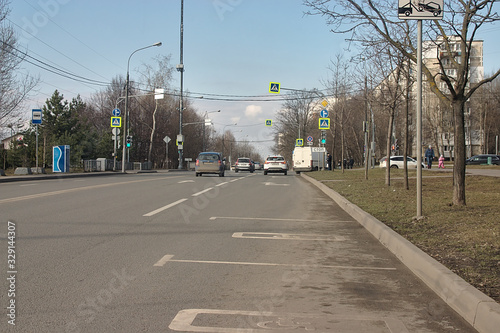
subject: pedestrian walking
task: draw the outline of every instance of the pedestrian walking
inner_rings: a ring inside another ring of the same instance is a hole
[[[332,170],[332,157],[330,153],[328,153],[327,156],[327,166],[328,170]]]
[[[430,144],[428,148],[425,152],[425,157],[427,161],[427,168],[430,169],[431,169],[432,165],[432,162],[435,156],[434,151],[431,146]]]
[[[440,155],[439,159],[438,168],[442,168],[442,169],[446,168],[444,166],[444,160],[445,160],[443,156],[444,155]]]

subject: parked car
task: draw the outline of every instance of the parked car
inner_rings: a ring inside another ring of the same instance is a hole
[[[466,165],[483,165],[488,164],[488,161],[490,157],[491,159],[491,164],[496,165],[500,165],[500,156],[492,154],[483,154],[479,155],[476,155],[466,160]]]
[[[284,175],[287,175],[288,167],[288,165],[286,161],[283,156],[277,155],[273,156],[268,156],[264,164],[264,175],[267,175],[267,173],[284,173]]]
[[[203,174],[217,174],[221,177],[224,177],[224,161],[221,154],[217,152],[203,152],[198,155],[196,160],[195,167],[195,173],[196,177],[200,176]]]
[[[254,169],[257,170],[261,170],[262,168],[262,164],[261,166],[260,162],[254,162]]]
[[[404,156],[391,156],[390,159],[390,168],[404,168]],[[407,157],[407,166],[409,169],[418,167],[417,166],[417,160],[414,159],[410,157]],[[382,168],[386,168],[387,164],[387,159],[388,158],[384,157],[380,160],[380,167]],[[422,168],[426,167],[423,162],[422,164]]]
[[[250,158],[243,157],[239,157],[241,158],[238,158],[235,164],[235,171],[236,173],[240,171],[248,171],[251,173],[255,172],[254,171],[254,165]]]

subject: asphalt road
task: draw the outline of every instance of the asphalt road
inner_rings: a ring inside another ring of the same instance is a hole
[[[354,220],[311,184],[294,175],[270,175],[228,172],[225,177],[209,176],[195,177],[194,172],[176,172],[15,182],[0,184],[0,261],[3,275],[0,292],[0,332],[307,332],[475,332],[470,326],[443,302]]]

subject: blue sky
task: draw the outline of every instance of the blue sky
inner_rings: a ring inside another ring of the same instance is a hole
[[[282,87],[297,89],[324,88],[320,81],[328,78],[330,61],[338,54],[346,51],[349,45],[344,39],[350,37],[331,33],[323,18],[316,16],[303,16],[306,9],[300,0],[184,0],[184,89],[194,93],[240,95],[268,95],[269,81],[280,82]],[[22,45],[28,48],[31,55],[81,76],[101,81],[109,81],[118,75],[126,75],[128,57],[136,49],[161,41],[164,45],[137,52],[131,59],[130,70],[131,81],[138,76],[139,67],[158,55],[172,55],[172,66],[180,62],[180,0],[16,0],[11,3],[12,12],[9,17],[18,33]],[[282,103],[276,102],[242,102],[210,101],[205,98],[191,100],[199,113],[221,109],[220,113],[210,113],[217,130],[221,131],[225,124],[239,124],[230,128],[238,139],[261,141],[271,138],[271,129],[264,127],[264,120],[273,118]],[[41,106],[56,88],[69,100],[79,94],[85,99],[102,87],[79,83],[26,65],[26,70],[34,74],[39,73],[42,80],[38,94],[26,105],[27,111]],[[500,46],[495,41],[500,30],[499,25],[487,29],[484,35],[479,37],[485,39],[485,74],[497,68],[500,55]],[[267,154],[272,143],[259,142],[254,145]],[[180,74],[175,72],[173,87],[180,87]]]

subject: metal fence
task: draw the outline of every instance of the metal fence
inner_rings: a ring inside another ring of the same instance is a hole
[[[83,166],[84,172],[113,171],[113,159],[98,159],[96,160],[83,160]],[[125,170],[152,170],[152,162],[130,162],[125,164]],[[122,166],[121,161],[116,161],[115,170],[120,171],[122,170]]]

